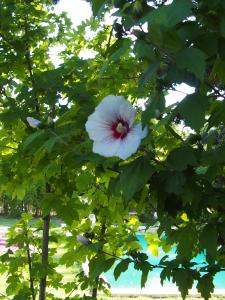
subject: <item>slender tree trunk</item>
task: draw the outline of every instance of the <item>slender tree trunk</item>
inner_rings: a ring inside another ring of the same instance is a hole
[[[26,243],[28,264],[29,269],[29,273],[30,289],[32,297],[32,300],[35,300],[36,299],[35,296],[34,281],[32,273],[32,260],[30,251],[30,247],[28,239],[28,234],[26,233],[27,242]]]
[[[92,298],[93,300],[97,299],[98,286],[99,282],[99,277],[98,275],[95,279],[96,285],[96,287],[92,289]]]
[[[9,206],[6,199],[4,199],[3,202],[3,214],[4,214],[8,215],[9,213]]]
[[[46,282],[47,278],[48,260],[48,253],[49,235],[50,216],[50,214],[49,214],[43,218],[43,223],[44,221],[43,228],[42,249],[42,265],[45,270],[46,270],[46,274],[40,279],[39,296],[39,300],[45,300],[46,296]]]
[[[98,289],[99,281],[99,277],[98,275],[95,279],[96,285],[96,287],[92,289],[92,296],[93,300],[96,300],[97,298]],[[106,231],[106,225],[104,221],[101,228],[100,240],[103,239]],[[100,252],[102,249],[101,247]]]

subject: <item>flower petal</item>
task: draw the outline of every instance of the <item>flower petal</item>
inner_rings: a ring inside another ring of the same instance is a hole
[[[135,136],[133,137],[138,136],[142,139],[146,137],[148,132],[147,125],[143,130],[142,128],[142,124],[140,123],[139,122],[136,126],[132,127],[131,131],[134,135]]]
[[[106,140],[98,141],[94,141],[93,146],[93,152],[101,155],[107,157],[115,156],[115,153],[116,155],[118,149],[120,146],[122,140],[120,139],[104,139]]]
[[[96,112],[89,116],[89,117],[85,125],[86,131],[88,132],[89,136],[92,140],[99,141],[104,140],[102,139],[108,138],[112,136],[112,133],[110,128],[111,124],[106,121],[105,121],[101,118],[100,117],[97,112]]]
[[[124,101],[120,103],[119,111],[120,117],[128,123],[130,128],[133,124],[136,116],[136,111],[133,107],[130,102],[129,102],[124,99]]]
[[[110,95],[110,96],[105,97],[99,105],[97,106],[95,111],[98,112],[101,117],[102,118],[108,121],[113,122],[118,118],[119,114],[119,107],[120,99],[118,99],[123,97],[118,97]]]
[[[129,102],[124,99],[124,97],[120,96],[108,95],[110,96],[105,97],[102,101],[96,108],[96,112],[98,112],[100,116],[106,120],[113,122],[115,122],[118,118],[122,117],[120,118],[126,117],[126,120],[128,117],[128,124],[129,122],[130,111],[132,107],[132,106]],[[127,109],[129,111],[126,113]]]
[[[131,156],[132,154],[136,152],[140,144],[141,138],[137,136],[133,136],[130,132],[122,141],[121,139],[121,143],[115,155],[124,160]]]

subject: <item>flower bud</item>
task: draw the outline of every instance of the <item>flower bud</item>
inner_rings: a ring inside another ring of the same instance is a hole
[[[77,237],[77,241],[78,241],[83,244],[85,245],[89,245],[90,243],[89,239],[88,239],[85,237],[81,235],[78,235]]]
[[[29,125],[33,128],[38,128],[41,123],[40,121],[32,117],[27,117],[26,119]]]

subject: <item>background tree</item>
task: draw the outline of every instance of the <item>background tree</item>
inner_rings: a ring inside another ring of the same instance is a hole
[[[142,272],[141,286],[144,286],[149,272],[155,268],[162,269],[160,280],[173,279],[184,298],[196,279],[197,288],[206,300],[214,289],[213,278],[216,273],[224,270],[225,265],[224,244],[225,237],[224,202],[224,50],[224,1],[207,1],[175,0],[170,4],[165,1],[95,1],[91,1],[94,18],[85,22],[74,31],[65,15],[57,16],[51,12],[52,1],[1,1],[0,52],[1,86],[0,109],[1,131],[0,135],[1,159],[0,194],[22,202],[31,193],[39,192],[38,204],[45,219],[53,209],[67,225],[72,237],[56,237],[54,241],[65,244],[66,252],[59,262],[66,265],[84,261],[88,255],[90,262],[89,279],[80,273],[76,287],[84,289],[89,286],[105,288],[103,282],[96,279],[118,260],[114,273],[116,278],[132,264]],[[124,161],[114,157],[106,158],[92,152],[92,143],[85,130],[85,123],[100,101],[109,94],[122,95],[136,106],[143,127],[148,126],[148,135],[137,152]],[[170,261],[166,255],[157,266],[148,263],[146,254],[142,253],[135,234],[141,221],[148,226],[158,226],[157,236],[148,234],[146,238],[153,252],[160,246],[167,249],[176,244],[176,257]],[[53,286],[65,288],[69,295],[75,289],[70,284],[63,286],[61,277],[56,274],[52,251],[43,271],[40,256],[30,257],[38,261],[35,280],[40,280],[48,275]],[[176,89],[178,83],[185,83],[195,88],[194,93],[185,97],[181,102],[166,107],[165,96],[168,91]],[[17,273],[18,290],[7,290],[7,294],[34,299],[32,271],[25,288],[20,284],[23,279]],[[58,44],[65,44],[65,50],[60,54],[64,62],[58,67],[54,67],[49,56],[50,48]],[[113,8],[117,9],[114,13],[116,19],[111,26],[102,22],[103,15]],[[93,50],[95,54],[93,59],[80,59],[82,49]],[[37,118],[42,123],[36,128],[29,127],[26,117]],[[191,260],[201,252],[205,253],[205,261],[199,265]],[[76,237],[80,233],[90,239],[88,245],[79,244]],[[92,225],[89,219],[89,213],[94,214],[97,221]],[[138,99],[145,100],[145,111],[138,104]],[[28,249],[26,235],[21,245]],[[29,252],[23,252],[19,258],[25,254],[29,266]],[[95,33],[93,37],[87,38],[87,30]],[[43,299],[54,299],[53,295],[43,295]],[[136,211],[136,217],[129,216],[129,211]],[[34,288],[36,297],[38,287],[37,283]],[[9,273],[16,272],[9,268]]]

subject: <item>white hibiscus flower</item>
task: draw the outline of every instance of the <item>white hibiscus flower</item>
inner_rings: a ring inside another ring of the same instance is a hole
[[[97,106],[93,114],[90,115],[85,125],[85,126],[90,138],[94,141],[93,146],[93,152],[106,157],[116,156],[124,160],[137,151],[141,141],[147,134],[147,127],[143,131],[140,123],[136,125],[134,123],[136,115],[136,111],[129,102],[125,100],[123,96],[117,96],[109,95],[103,99],[101,103]]]
[[[33,128],[38,128],[41,123],[40,121],[32,117],[27,117],[26,119],[29,125]]]

